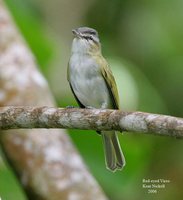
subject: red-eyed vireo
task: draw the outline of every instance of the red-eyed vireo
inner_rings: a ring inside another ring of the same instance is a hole
[[[97,31],[91,28],[85,27],[81,27],[76,29],[72,30],[74,37],[72,45],[71,56],[69,61],[68,70],[68,80],[70,84],[71,89],[80,107],[85,108],[99,108],[103,109],[108,108],[115,109],[119,109],[118,93],[114,77],[106,61],[102,55],[101,50],[101,46],[98,35]],[[101,134],[103,141],[104,146],[105,156],[106,165],[109,170],[114,171],[118,169],[122,169],[125,165],[125,160],[115,131],[102,131]]]

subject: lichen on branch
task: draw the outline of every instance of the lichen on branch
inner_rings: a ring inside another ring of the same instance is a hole
[[[102,131],[103,130],[113,130],[122,131],[139,132],[164,136],[183,137],[183,119],[166,115],[162,115],[142,112],[126,112],[118,110],[100,109],[91,109],[69,108],[63,109],[65,108],[43,107],[26,107],[20,106],[16,107],[11,106],[7,107],[0,107],[0,129],[15,129],[26,128],[30,129],[35,128],[52,128],[75,129],[82,129]]]

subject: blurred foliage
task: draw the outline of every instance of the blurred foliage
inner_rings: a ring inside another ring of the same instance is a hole
[[[178,116],[183,116],[182,102],[183,98],[183,80],[182,76],[183,72],[183,39],[182,41],[183,29],[182,23],[183,17],[182,9],[183,5],[183,0],[177,0],[173,1],[169,0],[142,0],[136,1],[128,0],[92,0],[86,12],[80,13],[80,17],[85,25],[98,29],[102,43],[103,53],[108,60],[117,81],[121,99],[122,108],[127,109],[166,114]],[[105,169],[103,151],[100,137],[92,131],[82,131],[70,130],[69,132],[88,166],[111,200],[115,200],[162,199],[171,200],[172,196],[176,199],[183,199],[182,185],[183,183],[183,172],[182,141],[170,138],[141,135],[129,133],[118,136],[125,155],[127,164],[123,171],[112,173]],[[37,7],[34,0],[5,0],[12,13],[16,22],[36,57],[44,74],[47,74],[47,68],[56,50],[53,39],[47,35],[47,31],[45,27],[44,15],[41,10],[41,6]],[[14,195],[13,200],[19,200],[24,199],[18,186],[11,173],[0,163],[0,196],[6,200],[12,199],[8,190],[11,190]],[[164,189],[159,189],[157,194],[148,194],[146,189],[142,189],[142,179],[156,179],[163,178],[171,181],[169,185]],[[72,95],[63,93],[61,96],[56,96],[57,101],[60,106],[77,105]],[[75,12],[66,6],[58,9],[61,13],[63,9],[68,9],[68,14],[65,19]],[[61,87],[63,80],[58,80],[59,84],[50,87]],[[79,5],[85,6],[85,0],[81,1]],[[57,0],[53,0],[52,4],[56,4]],[[50,8],[49,12],[55,12],[56,6],[54,11]],[[47,1],[39,1],[44,2],[46,7]]]
[[[23,191],[23,190],[17,181],[17,178],[16,180],[15,176],[11,170],[7,170],[7,167],[6,167],[4,162],[3,164],[1,159],[0,162],[0,198],[3,200],[21,200],[25,199],[25,197]]]

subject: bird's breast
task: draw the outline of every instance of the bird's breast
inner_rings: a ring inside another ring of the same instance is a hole
[[[108,89],[105,81],[100,71],[100,67],[97,63],[95,59],[94,59],[89,55],[72,55],[69,64],[69,78],[73,91],[79,100],[83,105],[87,107],[101,108],[106,108],[110,107],[110,97]]]

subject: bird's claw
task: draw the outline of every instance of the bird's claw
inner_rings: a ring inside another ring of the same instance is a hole
[[[73,108],[75,108],[75,106],[69,105],[65,107],[68,109]]]

